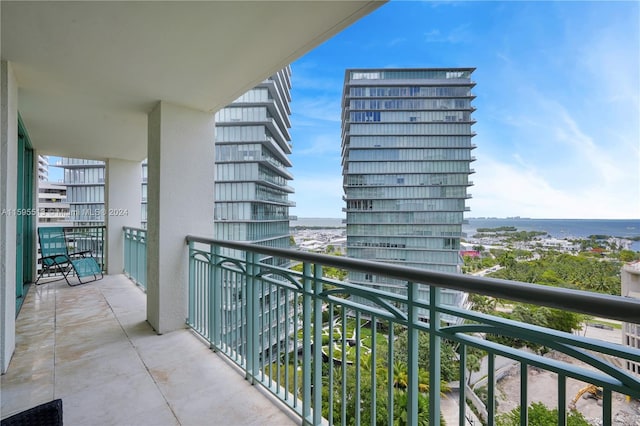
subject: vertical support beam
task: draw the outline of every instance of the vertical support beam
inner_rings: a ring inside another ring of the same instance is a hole
[[[0,319],[0,373],[6,372],[15,347],[16,283],[16,219],[15,210],[17,206],[17,188],[18,98],[18,89],[11,65],[6,61],[0,61],[0,68],[0,311],[2,315]]]
[[[198,111],[160,101],[148,115],[148,208],[147,259],[147,321],[160,334],[184,327],[187,314],[188,253],[185,237],[190,234],[206,237],[213,237],[214,133],[214,118],[211,113]]]
[[[107,263],[107,274],[121,274],[124,270],[124,239],[123,230],[124,226],[139,228],[141,224],[141,177],[142,171],[140,162],[115,159],[111,158],[106,161],[105,204],[105,211]]]

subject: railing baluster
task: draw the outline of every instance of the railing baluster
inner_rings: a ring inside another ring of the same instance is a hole
[[[466,374],[467,370],[466,366],[467,362],[467,352],[465,344],[461,344],[459,348],[459,415],[459,426],[465,425],[466,417],[466,400],[465,396],[466,392]]]
[[[361,362],[360,339],[361,315],[360,311],[356,311],[355,316],[354,336],[355,344],[355,357],[354,361],[355,373],[355,422],[358,426],[360,424],[361,416],[361,401],[362,397],[361,392]]]
[[[528,423],[528,366],[525,362],[521,364],[520,373],[520,425],[527,425]]]
[[[387,365],[387,391],[388,409],[387,407],[388,415],[387,424],[393,425],[394,421],[394,399],[393,368],[395,360],[394,359],[394,348],[393,343],[395,340],[394,329],[395,323],[390,321],[389,322],[388,352]]]
[[[189,303],[188,321],[190,325],[194,326],[194,319],[195,295],[195,278],[196,280],[195,271],[195,261],[193,256],[194,246],[194,242],[189,242],[189,280],[188,278],[189,286],[189,298],[188,305]]]
[[[488,352],[488,356],[487,363],[488,367],[487,378],[487,399],[486,406],[488,418],[487,423],[491,425],[495,424],[495,387],[496,383],[495,378],[495,354],[492,352]]]
[[[312,405],[311,394],[312,379],[311,364],[311,340],[312,314],[311,316],[313,286],[312,277],[312,264],[303,263],[303,299],[302,303],[303,319],[303,346],[302,375],[303,373],[302,384],[303,388],[302,393],[302,419],[304,424],[313,424],[311,417]]]
[[[318,264],[314,264],[313,295],[313,364],[313,423],[318,426],[322,424],[322,329],[323,325],[322,320],[322,300],[319,298],[322,291],[322,266]]]
[[[567,420],[567,412],[566,410],[567,406],[566,383],[566,376],[562,375],[558,375],[557,379],[558,391],[558,426],[566,426]]]
[[[327,349],[328,357],[328,390],[329,388],[328,397],[328,420],[329,426],[333,425],[334,407],[334,397],[333,399],[334,391],[334,350],[333,346],[334,340],[334,302],[329,302],[328,307],[329,329],[328,333],[329,337],[328,350]]]
[[[346,339],[347,339],[346,335],[347,327],[346,329],[347,319],[347,308],[343,305],[341,312],[341,376],[341,425],[347,425],[346,408],[347,399],[346,394],[347,376]]]
[[[613,408],[612,407],[612,390],[605,388],[603,388],[602,400],[603,420],[602,425],[611,425],[613,420],[612,415]]]
[[[440,361],[441,347],[441,339],[438,334],[440,327],[440,314],[438,309],[440,302],[440,288],[435,286],[429,286],[429,354],[430,361],[429,370],[429,412],[430,424],[436,425],[440,423],[440,391],[441,369]],[[411,327],[418,321],[417,310],[414,305],[418,295],[418,284],[414,283],[410,283],[410,287],[409,312],[410,313],[409,326]],[[417,371],[417,355],[418,335],[416,330],[410,336],[409,341],[413,341],[416,360],[415,367]],[[417,396],[416,394],[415,409],[415,422],[412,424],[417,424]]]
[[[260,331],[258,325],[258,318],[259,296],[254,278],[256,272],[256,268],[255,264],[257,255],[249,251],[246,255],[246,266],[247,298],[247,308],[248,312],[247,325],[248,332],[246,358],[246,366],[247,378],[252,384],[256,383],[258,360],[258,335]]]
[[[377,316],[372,316],[370,324],[371,328],[371,352],[369,358],[369,367],[371,376],[371,380],[370,384],[371,388],[371,420],[372,424],[376,424],[377,414],[377,373],[376,369],[377,363],[377,349],[376,351],[377,343]]]

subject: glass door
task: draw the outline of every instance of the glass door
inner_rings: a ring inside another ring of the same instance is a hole
[[[26,295],[29,283],[33,281],[33,273],[34,255],[33,251],[35,235],[34,231],[37,218],[37,210],[34,205],[34,182],[35,178],[34,153],[29,137],[23,122],[19,117],[18,124],[18,167],[17,186],[16,237],[16,314],[18,313]]]

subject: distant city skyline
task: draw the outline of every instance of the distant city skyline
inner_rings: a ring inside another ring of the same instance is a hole
[[[594,218],[611,219],[640,218],[640,5],[635,2],[416,2],[391,1],[292,64],[292,185],[296,192],[289,198],[297,203],[290,213],[299,217],[344,218],[340,150],[340,102],[345,69],[363,67],[475,67],[477,120],[473,169],[469,217]],[[51,179],[56,180],[57,173],[52,170]]]

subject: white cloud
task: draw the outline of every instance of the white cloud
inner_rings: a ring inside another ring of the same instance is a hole
[[[538,218],[640,218],[640,189],[615,188],[605,185],[587,186],[578,190],[567,190],[556,187],[543,176],[532,166],[524,167],[516,162],[509,164],[484,156],[475,166],[477,173],[471,177],[476,185],[468,190],[474,197],[467,202],[471,208],[470,216],[518,216]]]
[[[308,118],[315,120],[319,120],[337,123],[341,123],[341,107],[340,103],[341,99],[339,96],[329,97],[317,97],[305,96],[296,100],[292,105],[292,109],[297,116]],[[334,124],[339,129],[341,124]]]

